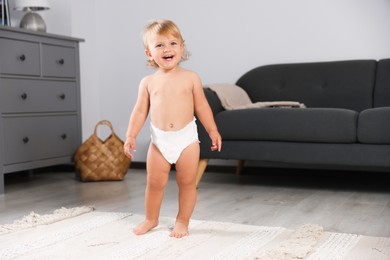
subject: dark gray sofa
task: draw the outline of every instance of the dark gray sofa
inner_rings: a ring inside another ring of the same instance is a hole
[[[309,63],[277,64],[258,67],[251,70],[239,78],[236,84],[246,91],[253,102],[290,100],[304,103],[308,108],[266,108],[233,110],[225,111],[215,93],[205,87],[205,93],[214,114],[215,120],[223,140],[222,152],[211,152],[209,138],[202,125],[197,120],[201,151],[197,182],[199,181],[207,165],[209,159],[233,159],[239,162],[238,173],[246,160],[256,161],[260,166],[325,169],[390,171],[390,59],[377,60],[353,60]]]

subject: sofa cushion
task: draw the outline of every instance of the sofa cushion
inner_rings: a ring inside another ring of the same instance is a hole
[[[356,129],[358,113],[354,111],[345,109],[321,108],[309,108],[305,109],[293,108],[263,108],[259,109],[250,109],[227,111],[220,112],[215,117],[216,123],[223,139],[228,140],[275,141],[307,142],[326,143],[353,143],[357,141],[356,133]]]
[[[361,112],[358,119],[358,131],[357,138],[360,143],[379,144],[390,144],[390,107],[383,107],[379,108],[368,109]]]

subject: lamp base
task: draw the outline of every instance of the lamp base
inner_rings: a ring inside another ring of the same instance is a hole
[[[20,28],[22,28],[34,31],[41,32],[46,32],[46,25],[43,19],[38,13],[32,12],[27,12],[29,13],[25,14],[20,23]]]

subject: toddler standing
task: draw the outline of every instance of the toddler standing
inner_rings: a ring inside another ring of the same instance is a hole
[[[171,20],[156,20],[146,27],[143,34],[143,41],[149,65],[156,68],[156,72],[142,79],[140,83],[137,100],[130,117],[124,148],[125,153],[128,157],[133,158],[132,151],[136,152],[136,138],[150,112],[151,122],[150,128],[151,132],[151,143],[148,150],[146,166],[147,174],[147,182],[145,194],[145,207],[146,215],[144,221],[134,228],[133,232],[138,235],[144,234],[158,225],[160,209],[171,166],[171,164],[175,164],[176,172],[176,179],[179,190],[179,208],[175,225],[169,236],[179,238],[188,235],[188,226],[197,199],[196,180],[196,174],[199,160],[200,150],[194,114],[196,114],[210,136],[212,144],[211,151],[221,150],[222,141],[213,117],[211,109],[205,96],[200,78],[196,73],[180,67],[180,62],[188,57],[184,42],[179,29]]]

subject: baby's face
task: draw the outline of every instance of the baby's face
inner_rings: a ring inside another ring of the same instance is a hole
[[[172,35],[165,35],[157,34],[155,35],[151,35],[148,42],[148,49],[146,50],[146,54],[149,59],[153,59],[156,64],[162,69],[166,70],[170,70],[176,67],[180,62],[182,58],[184,51],[184,45],[181,39],[176,38]]]

